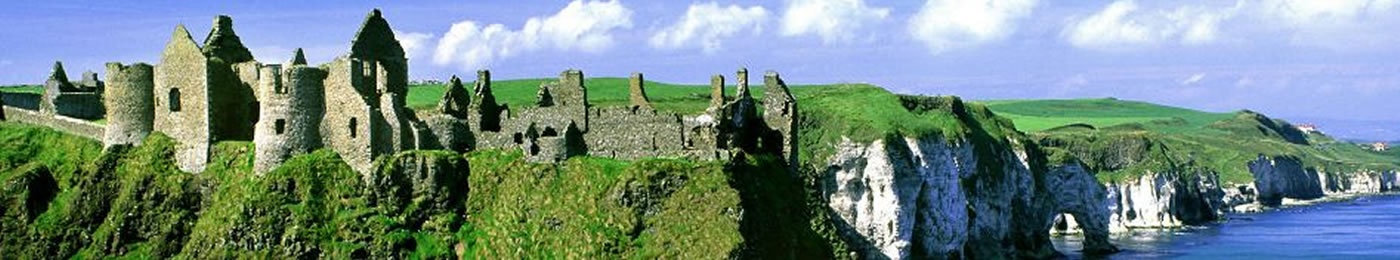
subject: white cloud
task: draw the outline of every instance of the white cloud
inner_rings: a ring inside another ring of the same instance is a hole
[[[1119,0],[1110,4],[1096,14],[1082,18],[1073,18],[1062,34],[1071,45],[1082,48],[1105,50],[1124,50],[1175,42],[1185,45],[1200,45],[1214,42],[1219,39],[1220,24],[1224,20],[1234,17],[1241,5],[1224,8],[1214,8],[1202,6],[1186,5],[1173,8],[1157,8],[1149,9],[1141,8],[1134,0]]]
[[[935,54],[952,49],[968,47],[1005,38],[1015,30],[1015,21],[1029,15],[1037,4],[1036,0],[928,0],[921,10],[910,19],[908,29],[915,39],[921,41]]]
[[[753,6],[745,8],[737,5],[730,5],[725,8],[714,2],[701,4],[692,4],[682,18],[673,25],[660,29],[649,40],[650,45],[656,48],[669,49],[675,49],[698,46],[704,53],[711,54],[722,49],[722,41],[744,30],[750,30],[756,34],[762,31],[762,23],[769,13],[763,7]]]
[[[436,35],[426,33],[404,32],[396,33],[395,38],[399,41],[404,50],[407,57],[411,60],[421,56],[430,42]]]
[[[8,66],[13,64],[13,61],[7,59],[5,60],[0,60],[0,66]]]
[[[1198,83],[1204,79],[1205,79],[1206,75],[1207,74],[1201,73],[1197,73],[1179,81],[1180,85],[1192,85]]]
[[[1276,18],[1284,25],[1293,26],[1337,25],[1354,23],[1372,16],[1379,16],[1394,15],[1394,10],[1400,5],[1400,1],[1394,0],[1327,0],[1323,1],[1313,0],[1261,0],[1259,4],[1259,10],[1262,14]]]
[[[467,70],[473,70],[483,68],[496,60],[543,49],[592,53],[600,52],[612,46],[614,30],[632,27],[632,11],[624,6],[616,0],[606,1],[592,1],[574,0],[554,15],[546,17],[535,17],[528,19],[520,30],[512,30],[501,24],[484,25],[473,21],[464,21],[456,23],[438,40],[433,59],[434,63],[441,65],[456,64]]]
[[[890,12],[890,8],[880,8],[868,6],[863,0],[788,0],[782,19],[781,34],[785,36],[796,36],[814,34],[822,38],[825,43],[848,41],[855,39],[856,34],[860,33],[864,27],[888,17]]]
[[[1282,31],[1292,44],[1306,46],[1315,46],[1341,50],[1353,50],[1379,47],[1386,48],[1400,43],[1400,35],[1395,33],[1395,28],[1400,27],[1400,0],[1329,0],[1325,1],[1297,0],[1260,0],[1253,7],[1253,12],[1262,22]]]

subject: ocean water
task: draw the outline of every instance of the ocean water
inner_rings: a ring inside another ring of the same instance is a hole
[[[1275,210],[1261,213],[1228,215],[1228,221],[1180,231],[1142,231],[1114,236],[1113,243],[1124,251],[1104,257],[1086,258],[1127,259],[1400,259],[1400,195],[1388,195],[1358,198],[1354,200]],[[1080,252],[1082,236],[1052,237],[1056,249],[1074,259],[1086,259]]]

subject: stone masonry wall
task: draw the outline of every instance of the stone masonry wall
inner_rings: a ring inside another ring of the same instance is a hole
[[[188,32],[183,26],[177,26],[161,57],[161,63],[155,67],[155,118],[153,126],[154,131],[163,133],[180,143],[176,158],[181,169],[188,172],[201,172],[207,162],[210,145],[212,141],[208,93],[210,69],[213,64],[206,58]]]
[[[766,146],[778,145],[777,149],[788,161],[790,165],[797,165],[797,131],[798,115],[796,99],[792,95],[786,85],[777,73],[771,71],[765,73],[764,112],[763,119],[768,128],[772,129],[779,138],[772,138],[773,142],[766,142]]]
[[[103,106],[103,96],[95,92],[68,92],[52,95],[51,101],[54,114],[70,117],[84,119],[93,120],[102,118],[105,113]]]
[[[354,61],[347,57],[343,57],[321,67],[327,69],[327,76],[324,81],[326,109],[321,125],[321,137],[325,146],[334,150],[353,168],[362,172],[368,172],[371,168],[372,161],[377,153],[373,144],[376,139],[375,131],[371,131],[371,122],[382,121],[372,107],[377,104],[378,99],[374,97],[372,88],[358,88],[365,85],[361,81],[365,80],[364,71],[360,62]]]
[[[83,120],[60,116],[44,114],[37,111],[21,109],[15,107],[3,106],[4,120],[49,127],[59,131],[95,140],[101,140],[105,132],[102,125]]]
[[[40,94],[32,93],[22,93],[0,92],[0,100],[7,106],[29,110],[38,111],[39,109],[39,104],[42,97]]]
[[[119,63],[107,63],[107,80],[105,105],[107,112],[106,134],[103,139],[104,146],[108,147],[119,144],[134,145],[141,144],[145,137],[153,131],[154,111],[154,69],[151,65],[140,63],[125,66]]]

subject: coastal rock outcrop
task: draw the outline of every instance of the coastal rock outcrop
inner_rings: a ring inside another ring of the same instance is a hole
[[[824,193],[830,207],[837,215],[838,227],[858,252],[867,257],[881,259],[970,258],[1050,257],[1057,255],[1047,236],[1055,216],[1061,213],[1070,213],[1081,219],[1089,231],[1085,249],[1088,253],[1105,253],[1118,251],[1108,241],[1109,213],[1102,200],[1106,191],[1085,168],[1077,164],[1035,167],[1043,158],[1029,157],[1022,147],[980,148],[968,140],[948,141],[940,137],[904,138],[889,137],[868,143],[857,143],[843,138],[824,172]],[[1038,167],[1046,172],[1034,173]]]
[[[1255,178],[1254,187],[1257,191],[1256,201],[1265,206],[1279,206],[1284,198],[1305,200],[1321,198],[1325,195],[1322,188],[1323,184],[1317,171],[1311,168],[1305,168],[1298,157],[1286,156],[1278,156],[1270,157],[1261,155],[1256,159],[1249,162],[1248,167]]]
[[[1111,229],[1116,232],[1134,228],[1174,228],[1204,223],[1218,219],[1226,209],[1225,194],[1221,187],[1217,174],[1212,172],[1185,170],[1181,172],[1148,173],[1132,180],[1108,184],[1107,207],[1110,213]]]
[[[1051,229],[1063,223],[1071,222],[1083,232],[1084,240],[1083,252],[1090,254],[1116,253],[1119,249],[1109,242],[1110,221],[1113,214],[1108,207],[1104,207],[1107,196],[1106,187],[1095,179],[1094,174],[1077,162],[1059,165],[1051,166],[1046,173],[1038,176],[1040,185],[1035,199],[1041,206],[1039,227],[1028,231],[1035,236],[1048,236],[1047,232],[1037,232]]]

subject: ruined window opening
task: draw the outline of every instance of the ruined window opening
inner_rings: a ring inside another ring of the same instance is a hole
[[[273,84],[274,86],[274,92],[277,94],[286,94],[287,92],[286,87],[282,84]]]
[[[181,109],[181,102],[180,100],[181,96],[180,92],[178,88],[171,88],[168,97],[169,110],[172,112],[179,112]]]
[[[363,72],[363,76],[369,78],[367,77],[371,77],[376,76],[374,72],[374,65],[372,62],[368,61],[364,61],[362,64]]]
[[[522,134],[517,132],[513,136],[513,141],[517,144],[522,144],[523,142],[523,136]]]
[[[352,139],[357,137],[357,133],[358,125],[357,118],[352,117],[349,121],[349,134]]]
[[[546,127],[542,134],[542,136],[558,136],[558,134],[556,130],[551,127]]]
[[[282,135],[285,131],[285,119],[277,119],[274,124],[275,132],[278,135]]]

